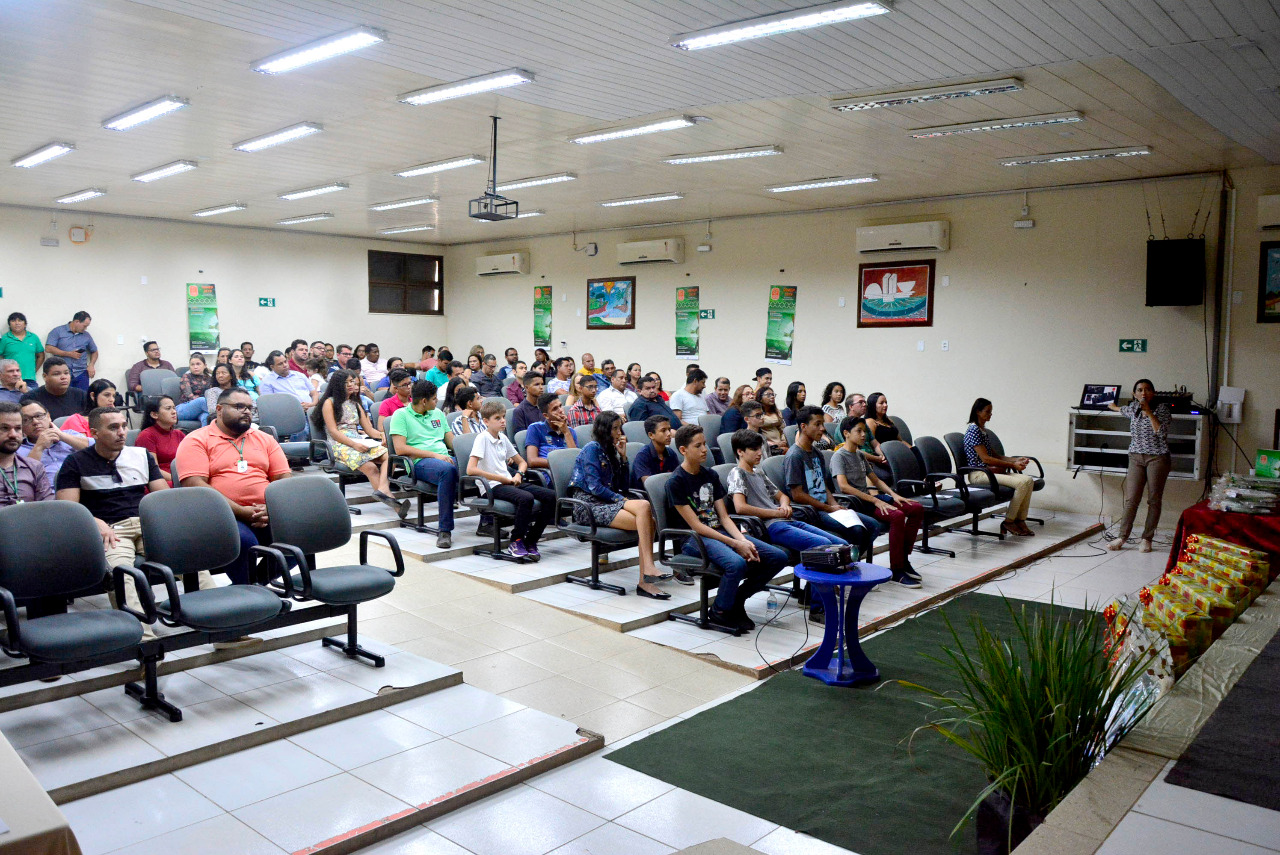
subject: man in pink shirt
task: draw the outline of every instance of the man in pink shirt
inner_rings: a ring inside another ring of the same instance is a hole
[[[379,408],[379,417],[385,421],[399,409],[409,404],[414,377],[401,367],[391,370],[389,376],[391,393],[381,401]]]

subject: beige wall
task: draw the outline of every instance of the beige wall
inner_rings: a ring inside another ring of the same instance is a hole
[[[444,336],[444,317],[373,315],[367,312],[367,249],[388,249],[432,253],[440,250],[422,245],[102,216],[96,217],[90,242],[74,246],[67,238],[68,227],[89,221],[69,211],[58,211],[58,247],[41,247],[38,239],[51,234],[47,212],[0,207],[0,315],[22,310],[41,339],[81,309],[94,317],[90,330],[100,348],[100,374],[120,384],[128,367],[142,358],[141,341],[153,338],[160,343],[165,358],[181,368],[187,356],[185,283],[210,282],[216,285],[224,346],[253,340],[260,358],[273,348],[285,349],[293,337],[352,343],[378,341],[384,356],[416,357],[423,344]],[[275,297],[275,308],[259,308],[258,297]]]

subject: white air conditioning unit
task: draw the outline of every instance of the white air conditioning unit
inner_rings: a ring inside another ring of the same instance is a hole
[[[946,251],[949,247],[949,221],[931,221],[925,222],[894,224],[856,228],[856,246],[859,253],[879,253],[905,251]]]
[[[682,263],[684,259],[684,242],[682,238],[670,238],[666,239],[618,243],[617,248],[618,263],[622,265],[656,263]]]
[[[530,270],[530,256],[526,250],[508,253],[481,256],[476,259],[476,273],[480,276],[487,276],[509,274],[528,274]]]
[[[1258,229],[1280,229],[1280,195],[1266,195],[1258,197]]]

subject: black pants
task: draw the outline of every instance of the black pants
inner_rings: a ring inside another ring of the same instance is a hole
[[[512,503],[515,507],[514,526],[511,537],[513,541],[520,540],[527,547],[535,546],[554,515],[556,496],[554,490],[526,482],[519,486],[501,485],[492,488],[494,498]],[[534,515],[534,504],[536,500],[541,507],[538,513]]]

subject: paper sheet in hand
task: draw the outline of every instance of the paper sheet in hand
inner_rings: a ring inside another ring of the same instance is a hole
[[[829,516],[837,522],[846,527],[862,527],[862,523],[853,509],[842,509],[837,511],[829,513]]]

